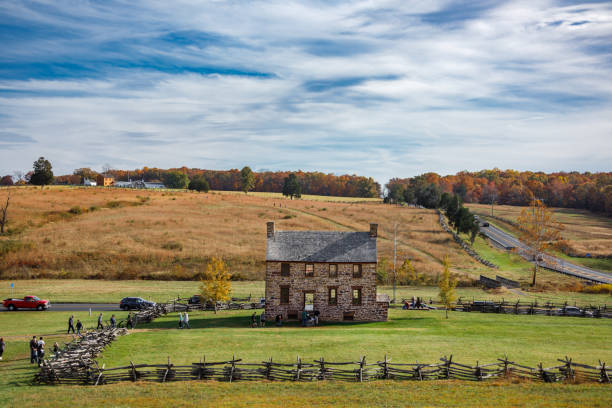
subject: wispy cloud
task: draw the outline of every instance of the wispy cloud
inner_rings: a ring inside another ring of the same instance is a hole
[[[496,166],[523,169],[562,170],[609,170],[612,158],[612,6],[608,3],[500,1],[465,2],[439,1],[359,1],[315,2],[279,1],[69,2],[41,1],[0,3],[0,44],[0,113],[0,174],[28,167],[40,154],[49,157],[61,173],[77,167],[110,164],[118,167],[183,165],[210,168],[238,167],[247,164],[255,168],[315,170],[372,175],[382,182],[393,176],[408,176],[427,171],[450,172]]]

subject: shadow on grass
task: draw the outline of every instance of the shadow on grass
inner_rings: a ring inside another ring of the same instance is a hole
[[[437,325],[438,320],[433,316],[429,317],[417,316],[407,314],[404,316],[394,318],[385,322],[362,322],[352,321],[330,322],[322,322],[318,327],[328,328],[333,327],[353,327],[376,328],[407,327],[420,327]],[[249,328],[251,325],[251,317],[242,315],[221,315],[222,312],[217,315],[212,317],[201,317],[201,315],[195,315],[189,321],[191,329],[222,328]],[[179,329],[178,322],[178,317],[174,320],[170,320],[166,317],[149,323],[138,324],[138,329]],[[302,328],[300,321],[284,321],[280,328]],[[278,328],[273,321],[266,324],[266,328]],[[305,327],[305,329],[310,329],[314,327]]]

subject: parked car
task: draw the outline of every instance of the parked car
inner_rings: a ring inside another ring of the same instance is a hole
[[[202,303],[202,299],[201,295],[194,295],[188,299],[188,304],[200,304]]]
[[[567,306],[563,308],[556,309],[555,312],[560,315],[572,316],[583,317],[581,316],[591,317],[593,316],[593,312],[589,311],[573,306]]]
[[[488,227],[491,225],[487,222],[483,222],[482,225],[482,227]]]
[[[154,302],[148,301],[139,297],[126,297],[121,300],[119,307],[123,310],[130,310],[135,309],[139,310],[144,309],[155,306],[157,304]]]
[[[42,300],[35,296],[28,295],[21,299],[5,299],[2,305],[12,311],[19,309],[35,309],[40,311],[48,309],[50,306],[50,302],[47,300]]]

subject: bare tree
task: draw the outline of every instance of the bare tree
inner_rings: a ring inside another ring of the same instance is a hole
[[[563,225],[555,221],[553,213],[540,200],[533,198],[531,206],[522,210],[520,215],[517,220],[520,230],[520,235],[521,241],[525,242],[528,246],[526,250],[529,255],[533,257],[534,267],[532,286],[536,285],[536,277],[538,272],[539,264],[543,259],[545,249],[551,246],[555,246],[562,240],[561,233],[563,229]]]
[[[4,206],[0,208],[0,234],[4,234],[5,225],[7,224],[7,214],[8,208],[10,201],[10,193],[9,193],[5,204]]]
[[[25,181],[25,172],[21,171],[22,170],[18,170],[13,172],[13,174],[15,178],[14,183],[17,184],[21,181]]]

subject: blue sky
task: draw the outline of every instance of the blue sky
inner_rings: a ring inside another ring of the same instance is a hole
[[[212,169],[239,168],[248,164],[254,169],[283,170],[298,169],[372,176],[383,183],[393,176],[406,177],[431,171],[443,174],[494,167],[533,170],[612,171],[612,2],[553,1],[209,1],[61,1],[4,1],[0,3],[0,175],[31,169],[31,163],[41,155],[51,160],[58,175],[82,166],[101,169],[105,163],[117,168],[189,166]]]

